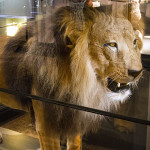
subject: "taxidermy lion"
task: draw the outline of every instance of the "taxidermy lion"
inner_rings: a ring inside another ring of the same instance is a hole
[[[40,21],[30,22],[16,34],[16,36],[11,38],[5,47],[1,57],[1,75],[0,79],[1,87],[10,89],[25,93],[37,95],[42,97],[55,99],[61,101],[93,108],[109,111],[118,107],[120,103],[125,101],[131,95],[130,87],[139,80],[142,74],[142,68],[140,52],[138,45],[139,40],[135,31],[132,25],[127,19],[114,17],[103,13],[91,7],[85,6],[82,10],[83,15],[78,15],[72,11],[71,7],[63,7],[56,11],[54,15],[44,18]],[[99,123],[103,116],[88,113],[43,102],[1,93],[0,102],[10,107],[27,111],[32,107],[33,107],[36,122],[36,130],[38,134],[42,150],[60,150],[60,136],[62,135],[67,137],[67,150],[77,150],[81,149],[81,136],[89,130],[97,130]]]

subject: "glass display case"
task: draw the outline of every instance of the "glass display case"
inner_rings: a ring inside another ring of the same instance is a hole
[[[13,150],[24,150],[28,149],[37,150],[41,148],[41,150],[80,150],[150,150],[150,71],[150,0],[62,0],[0,0],[0,104],[0,149]],[[137,72],[134,68],[140,68],[139,58],[142,63],[143,69]],[[127,70],[121,73],[122,69]],[[121,80],[120,73],[123,76]],[[134,76],[133,80],[130,76]],[[140,79],[137,77],[141,75]],[[117,74],[114,74],[116,70]]]

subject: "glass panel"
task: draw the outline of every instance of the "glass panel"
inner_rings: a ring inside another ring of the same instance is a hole
[[[84,1],[72,0],[71,1],[65,0],[60,1],[56,0],[0,0],[0,81],[0,101],[3,105],[0,105],[0,123],[4,141],[0,146],[3,149],[38,149],[40,145],[37,139],[39,133],[41,143],[43,139],[50,141],[54,141],[57,146],[52,150],[57,150],[59,143],[58,137],[61,135],[61,148],[66,149],[66,136],[73,135],[70,139],[68,146],[77,146],[72,143],[76,138],[75,144],[80,144],[80,134],[76,137],[73,136],[77,133],[85,133],[82,138],[82,149],[91,150],[105,149],[126,150],[150,150],[149,140],[150,136],[150,130],[148,125],[150,125],[150,105],[149,100],[150,86],[150,67],[149,62],[150,58],[149,54],[150,36],[149,26],[150,20],[150,5],[149,1],[140,0],[140,3],[126,0],[103,0],[99,1],[91,0]],[[135,82],[141,70],[136,71],[137,67],[141,69],[138,60],[140,58],[138,49],[142,49],[141,52],[142,63],[145,70],[139,82]],[[136,17],[142,16],[145,26],[144,30],[143,47],[141,42],[142,34],[140,22]],[[18,145],[12,144],[4,139],[14,140],[18,134]],[[14,109],[24,110],[22,112],[5,108],[3,104]],[[93,128],[94,132],[84,132],[87,128]],[[44,140],[47,143],[41,144],[51,146],[54,144]],[[131,89],[132,95],[129,94],[129,85],[134,85]],[[136,34],[129,36],[134,30],[136,30]],[[124,103],[124,97],[130,97]],[[23,134],[20,139],[18,132]],[[38,131],[35,132],[35,122]],[[131,76],[135,84],[131,83]],[[125,18],[120,21],[118,18]],[[62,10],[61,7],[67,7]],[[131,47],[136,49],[132,51]],[[15,133],[9,130],[17,131]],[[11,136],[7,137],[9,132]],[[3,118],[1,116],[8,116]],[[73,150],[73,148],[68,149]]]
[[[38,1],[13,1],[13,2],[9,0],[5,1],[1,0],[0,2],[1,12],[1,20],[0,18],[1,24],[0,30],[1,36],[1,42],[2,40],[0,47],[2,52],[3,47],[10,37],[10,36],[14,36],[17,31],[23,26],[25,26],[27,22],[31,20],[31,18],[38,20],[41,18],[43,13],[48,14],[48,13],[53,14],[54,12],[50,10],[54,10],[59,4],[55,2],[55,5],[53,2],[49,1],[43,1],[41,2],[37,0]],[[126,103],[124,107],[127,107],[130,112],[130,107],[132,112],[131,114],[126,112],[125,111],[126,115],[121,111],[117,113],[120,114],[129,116],[143,119],[147,120],[147,110],[146,108],[144,113],[143,111],[143,116],[141,113],[137,113],[140,108],[138,110],[138,106],[144,106],[142,105],[148,106],[148,102],[149,90],[149,74],[148,72],[145,78],[145,75],[143,80],[142,78],[139,84],[138,89],[136,89],[134,93],[131,97],[129,101]],[[97,7],[98,10],[101,11],[100,8],[102,7],[104,12],[109,14],[111,10],[114,16],[118,13],[119,9],[115,9],[119,7],[117,6],[122,6],[122,3],[123,2],[109,1],[101,1],[101,7]],[[144,18],[145,16],[144,20],[147,21],[148,19],[148,8],[149,4],[148,2],[144,3],[145,2],[141,3],[141,13],[142,11]],[[146,37],[149,33],[148,29],[148,23],[146,22],[145,26],[146,26],[145,31],[145,35]],[[59,5],[69,5],[69,2],[63,2]],[[129,12],[129,7],[125,7],[125,12]],[[38,43],[43,41],[44,40],[38,38]],[[37,25],[37,27],[40,27],[40,21]],[[128,4],[128,2],[124,2],[123,5]],[[38,32],[39,36],[37,37],[42,36]],[[18,4],[16,9],[16,3]],[[22,9],[26,9],[23,12]],[[144,46],[146,45],[144,41]],[[142,58],[144,59],[144,54]],[[137,115],[135,117],[135,114],[139,114]],[[143,93],[142,91],[144,91],[144,95]],[[148,46],[145,47],[148,48]],[[104,6],[109,6],[107,7]],[[40,56],[43,57],[45,56]]]

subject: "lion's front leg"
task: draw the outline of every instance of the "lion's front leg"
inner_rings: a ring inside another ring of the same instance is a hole
[[[60,143],[59,136],[49,135],[48,136],[47,132],[43,131],[44,129],[43,130],[39,130],[37,131],[39,138],[40,142],[41,150],[60,150]]]
[[[78,135],[69,137],[67,139],[67,150],[81,150],[82,148],[82,141],[81,136],[79,133]]]
[[[32,103],[33,101],[33,107],[35,115],[36,125],[36,130],[38,134],[40,142],[41,148],[41,150],[60,150],[60,135],[58,133],[54,132],[52,128],[50,126],[49,120],[47,118],[46,114],[47,114],[42,104],[42,102],[34,101],[33,99]]]

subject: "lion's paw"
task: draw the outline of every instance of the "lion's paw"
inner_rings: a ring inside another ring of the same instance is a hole
[[[119,119],[114,119],[114,126],[119,132],[124,133],[128,133],[126,134],[133,133],[135,130],[135,124],[132,122],[127,121]]]

